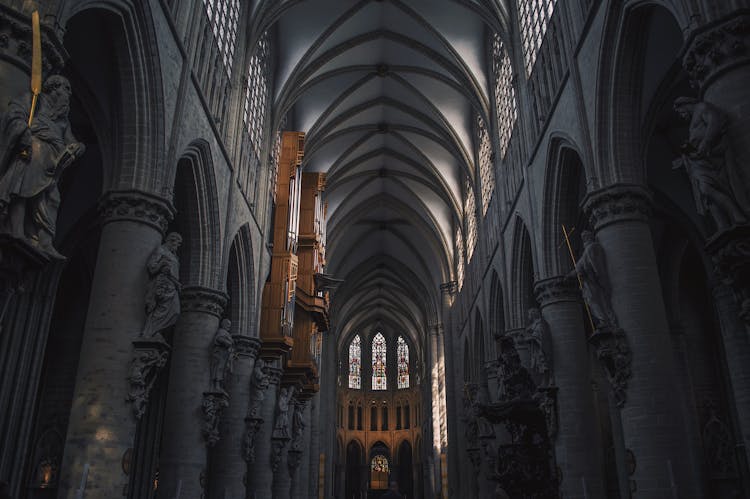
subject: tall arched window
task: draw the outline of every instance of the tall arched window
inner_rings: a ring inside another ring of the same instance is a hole
[[[510,57],[499,34],[495,34],[493,38],[493,70],[495,82],[495,99],[500,152],[500,159],[504,158],[506,154],[513,127],[517,118],[517,104],[513,82],[513,72]]]
[[[386,360],[386,340],[382,333],[378,332],[374,337],[372,341],[372,390],[387,390]]]
[[[540,47],[541,47],[548,24],[552,16],[557,0],[520,0],[518,3],[521,37],[527,76],[531,74]]]
[[[482,214],[486,214],[489,204],[495,189],[495,178],[492,157],[492,150],[490,137],[484,122],[481,116],[477,115],[478,160],[480,169],[481,190]]]
[[[248,67],[247,85],[243,110],[243,119],[249,135],[251,147],[255,153],[256,158],[260,159],[268,102],[268,84],[270,68],[270,45],[267,31],[260,38]]]
[[[361,339],[359,335],[356,335],[352,340],[349,347],[349,376],[348,387],[351,389],[361,389]]]
[[[204,7],[218,48],[227,73],[231,74],[232,65],[237,35],[237,30],[240,14],[240,4],[239,0],[203,0]]]
[[[398,383],[397,385],[398,389],[409,388],[409,349],[408,345],[402,336],[399,336],[397,340],[397,363]]]
[[[467,176],[464,183],[465,191],[465,203],[464,210],[466,237],[466,261],[470,263],[477,241],[477,228],[476,207],[476,203],[474,191],[471,179]]]

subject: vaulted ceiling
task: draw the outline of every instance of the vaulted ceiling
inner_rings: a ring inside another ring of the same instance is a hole
[[[352,332],[380,323],[409,334],[416,345],[423,346],[421,335],[439,318],[441,284],[455,279],[454,233],[462,217],[463,181],[474,182],[476,146],[474,125],[477,113],[489,124],[490,99],[487,48],[490,33],[503,31],[504,6],[496,0],[296,0],[282,1],[259,2],[255,9],[263,23],[274,26],[276,71],[274,77],[274,127],[307,132],[304,163],[305,171],[327,172],[328,225],[327,272],[345,281],[334,294],[332,315],[341,342]]]

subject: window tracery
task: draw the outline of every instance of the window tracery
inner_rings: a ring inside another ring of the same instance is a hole
[[[387,359],[386,346],[386,340],[382,333],[378,332],[374,337],[372,341],[372,390],[387,390],[387,385],[386,362]]]
[[[495,100],[500,153],[500,159],[504,158],[506,153],[518,112],[515,91],[513,84],[513,72],[509,52],[505,49],[501,36],[496,33],[493,38],[492,59],[493,57],[493,71],[495,86]]]
[[[357,334],[352,340],[349,347],[349,376],[348,387],[351,389],[361,389],[361,337]]]
[[[247,84],[243,113],[243,121],[247,129],[251,145],[256,157],[260,159],[267,105],[270,66],[269,47],[269,37],[267,31],[261,37],[250,61],[248,69]]]
[[[531,74],[539,48],[540,48],[557,1],[558,0],[519,0],[518,4],[521,36],[522,45],[527,76]]]
[[[482,214],[485,216],[495,188],[495,178],[492,157],[492,149],[489,134],[481,116],[477,115],[477,131],[479,148],[478,151],[478,158],[481,182]]]
[[[402,389],[409,388],[409,349],[408,345],[402,336],[399,336],[397,340],[397,367],[398,381],[397,385],[398,389]]]
[[[463,285],[465,269],[465,249],[463,235],[462,231],[460,227],[456,227],[455,241],[457,254],[456,257],[457,260],[456,265],[456,278],[459,290],[461,290]]]
[[[466,261],[469,262],[473,255],[474,250],[476,246],[477,236],[476,200],[475,199],[474,190],[470,179],[467,177],[465,181],[465,200],[464,213],[466,228]]]
[[[203,0],[205,11],[209,21],[214,38],[222,58],[223,63],[228,74],[231,75],[233,61],[237,36],[237,31],[240,12],[240,5],[239,0]]]

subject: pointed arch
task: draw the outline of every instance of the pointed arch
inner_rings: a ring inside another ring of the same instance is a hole
[[[371,345],[372,384],[371,386],[372,390],[387,390],[387,342],[385,337],[382,332],[378,331],[373,337]]]

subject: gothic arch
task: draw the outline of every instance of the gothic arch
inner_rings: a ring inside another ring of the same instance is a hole
[[[579,205],[586,193],[585,170],[578,148],[566,139],[557,138],[550,141],[549,162],[546,172],[542,208],[542,252],[543,256],[542,267],[545,276],[553,276],[567,274],[572,267],[572,263],[562,230],[564,224],[567,231],[574,230],[579,235],[586,223]],[[578,239],[577,235],[570,243],[575,243]]]
[[[57,14],[60,25],[65,26],[72,33],[86,33],[86,38],[79,47],[80,52],[72,52],[70,57],[91,60],[102,56],[101,49],[110,50],[114,53],[104,55],[103,61],[116,61],[116,65],[107,64],[113,73],[106,76],[112,79],[106,84],[90,85],[98,106],[104,110],[114,109],[113,115],[107,117],[108,128],[114,128],[114,136],[110,137],[113,169],[107,187],[117,189],[135,189],[157,193],[164,184],[165,140],[165,116],[161,68],[156,32],[148,2],[107,2],[91,0],[82,2],[65,1],[59,6]],[[91,64],[99,69],[94,75],[98,79],[102,70],[98,64]],[[119,91],[116,96],[108,93],[113,90]],[[113,101],[116,106],[106,106]]]
[[[509,323],[511,327],[520,328],[525,324],[527,309],[533,306],[537,306],[533,291],[534,283],[536,279],[531,240],[530,235],[523,220],[517,216],[515,223],[510,263],[511,267],[511,280],[513,284]]]
[[[250,336],[257,337],[257,315],[256,288],[253,250],[249,227],[246,223],[236,233],[231,245],[228,258],[227,273],[225,281],[229,299],[227,307],[234,328],[244,334]]]
[[[221,229],[220,212],[210,148],[207,142],[198,139],[190,145],[177,163],[174,180],[174,202],[177,212],[175,218],[175,228],[183,237],[181,265],[182,283],[202,286],[212,289],[219,289],[221,277]]]

